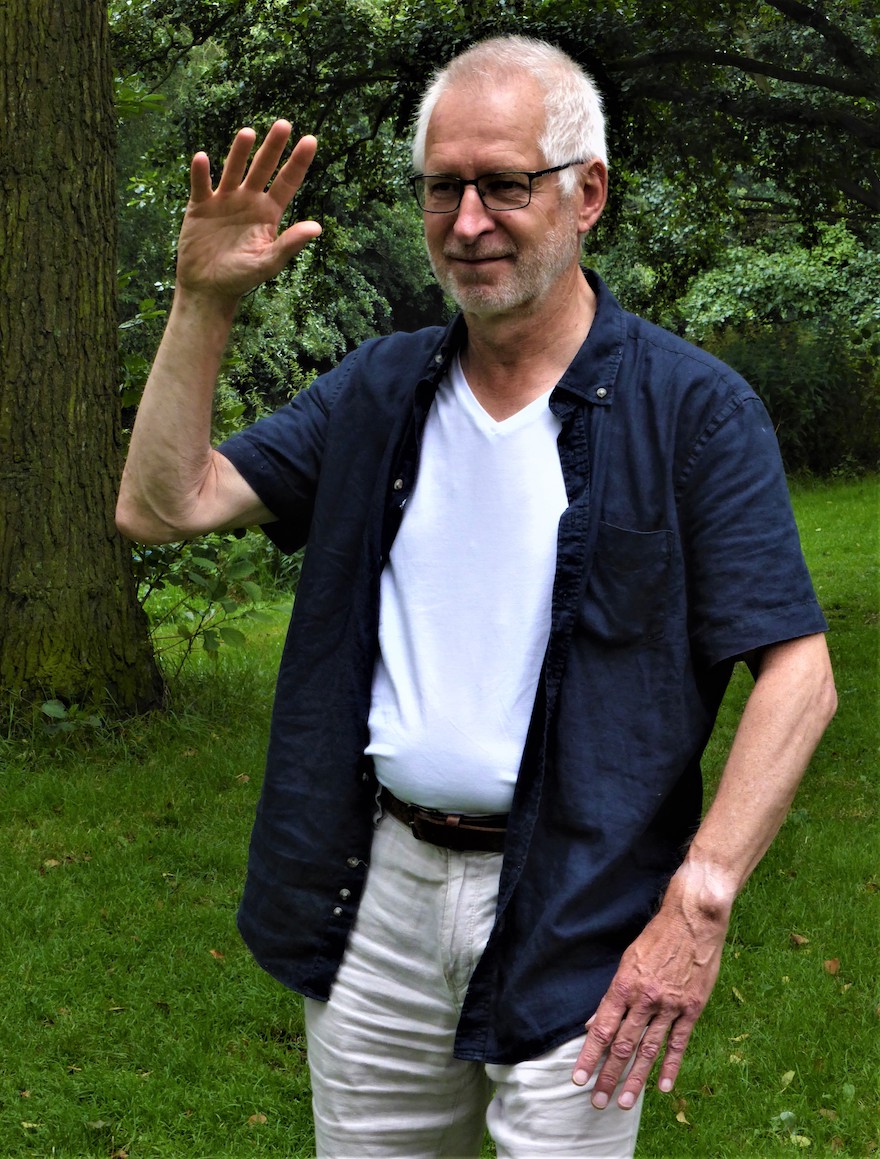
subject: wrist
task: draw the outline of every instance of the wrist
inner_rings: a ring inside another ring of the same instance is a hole
[[[231,327],[240,300],[239,296],[208,291],[200,288],[190,287],[178,280],[175,287],[172,308],[173,312],[183,320],[188,320],[200,326],[208,326],[228,331]]]
[[[702,859],[691,851],[671,879],[664,896],[662,908],[674,907],[692,918],[724,925],[728,923],[733,904],[741,884],[735,875],[708,859]]]

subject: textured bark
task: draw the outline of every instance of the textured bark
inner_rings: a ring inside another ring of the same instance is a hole
[[[114,157],[115,120],[104,0],[4,0],[0,5],[0,424],[0,691],[30,700],[50,693],[80,704],[110,700],[125,711],[155,702],[161,690],[143,615],[136,604],[129,550],[112,523],[120,461],[117,350]]]

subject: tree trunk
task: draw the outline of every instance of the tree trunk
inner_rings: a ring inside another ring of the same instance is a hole
[[[129,549],[114,528],[113,512],[121,459],[117,372],[115,151],[115,122],[105,0],[4,0],[0,6],[0,326],[0,693],[33,701],[50,694],[78,704],[113,703],[123,712],[155,703],[162,691],[144,617],[136,602]]]

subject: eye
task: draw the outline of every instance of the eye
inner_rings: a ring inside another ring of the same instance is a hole
[[[527,202],[529,198],[529,178],[523,173],[501,173],[489,175],[481,179],[480,186],[482,193],[491,200],[502,203],[518,203]]]
[[[428,176],[424,178],[424,190],[426,195],[435,199],[453,198],[458,196],[458,181],[452,178]]]

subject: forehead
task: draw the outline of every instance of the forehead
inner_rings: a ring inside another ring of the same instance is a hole
[[[515,168],[536,169],[545,164],[538,142],[544,130],[545,116],[543,92],[532,78],[505,79],[499,78],[450,88],[440,97],[430,119],[426,135],[425,164],[427,172],[453,172],[462,176],[474,176],[482,172]]]

